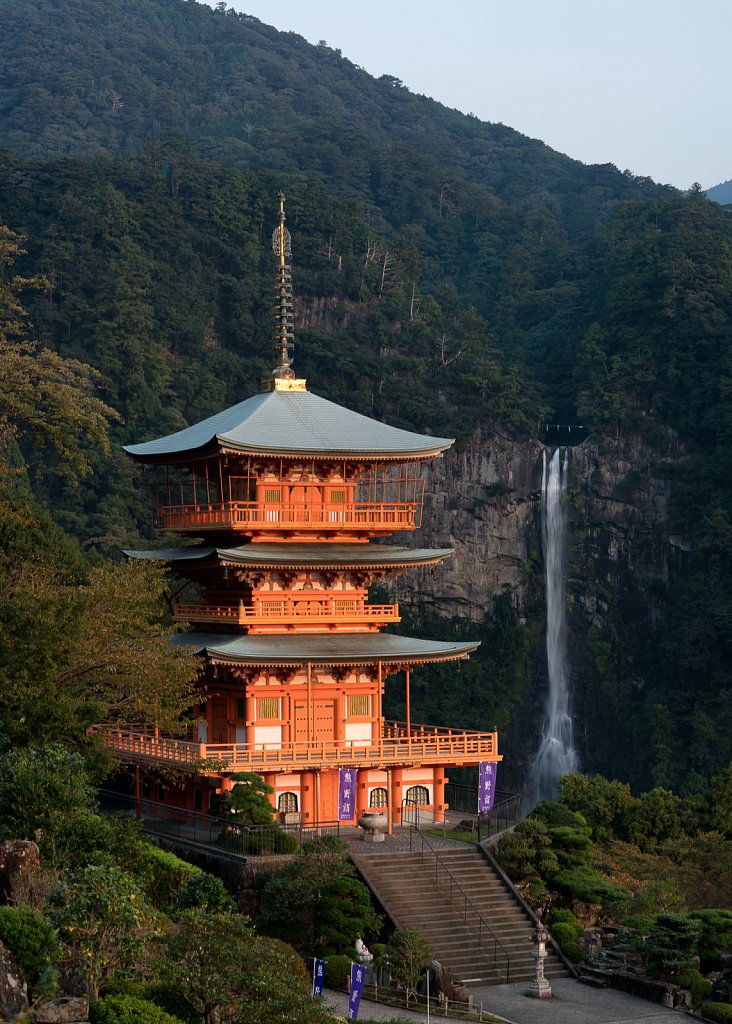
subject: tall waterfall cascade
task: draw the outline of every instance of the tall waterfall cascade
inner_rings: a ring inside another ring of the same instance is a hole
[[[541,742],[533,768],[533,801],[556,798],[558,781],[563,776],[576,770],[579,763],[573,740],[573,727],[570,704],[567,640],[565,577],[566,561],[567,511],[566,495],[569,463],[569,448],[558,448],[551,453],[544,449],[542,483],[542,536],[544,553],[546,602],[547,609],[546,644],[548,675],[548,688]]]

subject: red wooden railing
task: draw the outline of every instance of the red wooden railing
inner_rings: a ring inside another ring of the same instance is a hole
[[[420,524],[422,506],[420,502],[400,503],[311,504],[307,505],[290,503],[264,505],[253,502],[230,501],[230,502],[166,505],[157,507],[156,527],[171,531],[196,529],[207,530],[226,528],[244,531],[276,531],[288,528],[303,530],[408,530],[417,528]]]
[[[385,722],[383,736],[368,742],[358,740],[337,742],[333,740],[281,744],[203,743],[181,739],[158,737],[152,732],[120,729],[110,725],[96,725],[90,731],[99,737],[102,743],[122,759],[195,767],[206,775],[206,761],[214,761],[208,772],[251,770],[284,770],[311,767],[359,767],[433,763],[475,764],[482,760],[498,758],[497,732],[468,731],[420,725],[407,727],[405,723]]]

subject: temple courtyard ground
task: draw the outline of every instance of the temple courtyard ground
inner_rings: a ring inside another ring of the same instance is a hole
[[[569,978],[552,982],[552,999],[540,1000],[526,996],[526,984],[495,986],[471,989],[476,1008],[482,1002],[484,1011],[511,1024],[627,1024],[679,1024],[683,1014],[642,999],[609,989],[597,989]],[[399,1018],[425,1022],[426,1014],[401,1010],[364,1000],[361,1005],[359,1016],[363,1019],[384,1020]],[[345,1017],[348,1007],[348,996],[344,993],[326,991],[326,1004]],[[431,1018],[436,1022],[444,1018],[433,1012]]]

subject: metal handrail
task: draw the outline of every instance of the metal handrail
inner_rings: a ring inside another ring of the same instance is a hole
[[[418,825],[410,825],[410,851],[412,851],[412,841],[414,836],[418,836],[421,842],[420,855],[424,860],[424,849],[426,845],[435,859],[435,886],[438,886],[438,864],[450,882],[450,892],[449,899],[452,904],[454,889],[461,896],[464,902],[464,923],[467,927],[468,909],[473,913],[478,923],[478,945],[482,947],[483,931],[487,932],[493,940],[494,945],[493,958],[493,966],[497,969],[498,950],[500,947],[506,962],[506,983],[510,982],[510,955],[488,924],[479,912],[453,875],[444,863],[438,852],[429,840],[421,832]]]
[[[98,791],[100,810],[105,813],[121,813],[131,815],[141,820],[144,831],[170,839],[174,838],[184,843],[208,846],[220,853],[236,857],[266,855],[281,855],[295,852],[293,841],[298,849],[315,835],[326,833],[340,835],[344,823],[329,820],[312,823],[293,822],[284,824],[246,825],[237,821],[235,814],[216,815],[163,803],[149,798],[120,793],[100,787]]]
[[[498,861],[483,843],[478,843],[478,849],[489,864],[527,914],[536,928],[543,927],[541,919],[537,915],[505,872]],[[560,959],[575,977],[579,976],[577,966],[571,963],[561,949],[560,945],[549,932],[549,942]]]

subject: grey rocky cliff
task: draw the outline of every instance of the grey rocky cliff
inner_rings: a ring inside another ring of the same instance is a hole
[[[428,547],[453,547],[455,554],[438,569],[411,573],[398,581],[396,589],[402,602],[419,606],[434,601],[435,610],[443,617],[459,616],[479,622],[495,597],[508,587],[514,595],[520,612],[524,610],[526,567],[529,559],[538,555],[535,518],[540,494],[541,470],[541,446],[537,443],[521,443],[499,435],[487,438],[476,435],[464,448],[451,450],[427,468],[422,527],[414,533],[401,536],[405,543]]]
[[[609,653],[615,658],[617,645],[643,632],[664,618],[666,591],[689,548],[684,538],[677,535],[670,517],[670,485],[667,467],[685,456],[672,438],[665,438],[661,449],[634,438],[588,440],[572,448],[570,462],[570,526],[567,586],[570,662],[576,737],[583,769],[623,776],[628,743],[612,707],[622,696],[603,663]],[[431,607],[439,616],[480,622],[496,596],[508,590],[521,619],[530,625],[536,640],[532,654],[531,686],[511,712],[511,724],[501,739],[513,784],[526,778],[539,741],[546,684],[543,629],[541,510],[542,447],[537,441],[521,442],[499,435],[475,436],[465,447],[452,449],[427,469],[423,526],[416,532],[399,538],[408,544],[455,548],[455,554],[440,568],[411,573],[397,580],[394,589],[404,607]],[[644,685],[629,665],[622,700]]]

